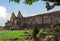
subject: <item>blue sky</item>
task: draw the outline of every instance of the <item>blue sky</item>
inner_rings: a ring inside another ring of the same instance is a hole
[[[17,15],[18,11],[21,11],[22,14],[24,17],[33,16],[33,15],[43,14],[43,13],[48,13],[49,12],[57,11],[60,10],[60,6],[56,6],[56,7],[49,11],[46,10],[46,8],[45,8],[45,2],[44,2],[40,0],[39,2],[36,2],[31,5],[27,5],[23,3],[24,0],[21,0],[21,2],[19,4],[14,2],[9,2],[9,0],[0,0],[0,11],[2,12],[0,13],[0,25],[2,25],[2,26],[5,25],[6,20],[7,21],[10,17],[12,12],[14,12],[16,16]],[[5,11],[4,13],[2,11]],[[1,8],[2,6],[3,8]],[[4,9],[5,8],[5,9]],[[1,9],[2,9],[2,10]]]

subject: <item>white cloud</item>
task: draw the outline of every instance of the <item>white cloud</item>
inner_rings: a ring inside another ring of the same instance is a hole
[[[0,26],[4,26],[6,21],[9,19],[10,15],[6,12],[7,10],[4,6],[0,6]]]
[[[2,6],[0,6],[0,18],[4,18],[2,19],[6,18],[7,13],[6,12],[6,8]]]

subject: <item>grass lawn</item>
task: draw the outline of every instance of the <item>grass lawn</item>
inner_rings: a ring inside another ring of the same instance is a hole
[[[0,31],[0,39],[5,40],[15,38],[17,38],[21,40],[26,38],[27,36],[26,37],[24,32],[26,32],[26,31],[30,33],[32,32],[29,30],[30,31],[26,30],[13,30],[11,31]]]
[[[0,40],[7,40],[15,38],[18,38],[20,40],[25,40],[28,36],[27,37],[25,32],[29,32],[27,33],[32,34],[32,30],[12,30],[6,31],[8,30],[2,30],[4,31],[0,31]],[[39,37],[39,36],[41,32],[45,33],[45,32],[42,28],[37,36]]]

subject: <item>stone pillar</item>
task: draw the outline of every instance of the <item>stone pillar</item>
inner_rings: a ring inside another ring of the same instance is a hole
[[[44,20],[44,15],[42,15],[42,26],[43,28]]]

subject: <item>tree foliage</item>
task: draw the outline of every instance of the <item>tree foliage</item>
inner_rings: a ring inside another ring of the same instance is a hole
[[[23,4],[24,3],[29,5],[33,5],[31,4],[40,0],[24,0]],[[12,1],[13,3],[13,1],[17,3],[21,2],[19,1],[21,0],[9,0],[9,2]]]
[[[60,6],[60,0],[40,0],[46,2],[46,6],[47,10],[53,9],[55,6]],[[38,0],[24,0],[23,4],[24,3],[30,5],[31,5],[35,2],[40,1]],[[8,1],[19,3],[21,1],[19,0],[10,0]],[[50,2],[54,3],[51,5],[48,3]]]
[[[9,2],[14,2],[19,3],[21,1],[19,0],[9,0]]]
[[[60,6],[60,0],[41,0],[46,2],[46,6],[47,10],[53,9],[55,6]],[[50,2],[54,3],[51,5],[48,3]]]

